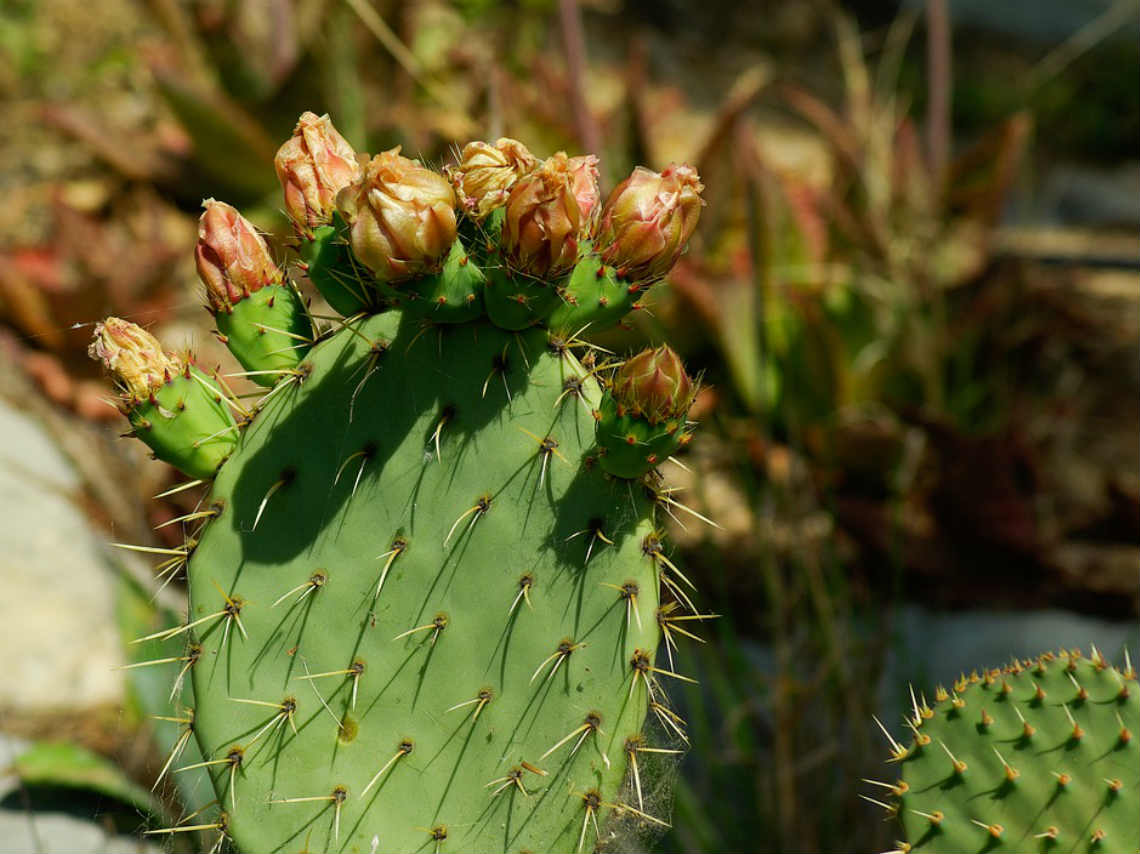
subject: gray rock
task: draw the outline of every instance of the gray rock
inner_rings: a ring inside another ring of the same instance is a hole
[[[112,669],[123,661],[114,610],[114,570],[109,564],[99,535],[93,531],[73,497],[79,494],[80,481],[73,468],[35,419],[0,400],[0,582],[5,595],[0,596],[0,657],[4,662],[4,674],[0,681],[0,709],[32,711],[120,702],[123,690],[122,674]],[[0,845],[12,838],[0,833]]]

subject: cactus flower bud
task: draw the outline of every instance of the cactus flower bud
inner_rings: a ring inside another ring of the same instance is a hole
[[[569,157],[562,151],[543,162],[539,168],[516,183],[508,198],[502,237],[502,244],[511,267],[520,272],[542,279],[558,277],[574,267],[578,253],[578,243],[582,219],[575,193],[576,177]]]
[[[199,234],[195,255],[198,273],[205,287],[208,301],[213,312],[229,312],[235,303],[266,286],[282,283],[282,274],[274,262],[264,239],[251,223],[230,205],[210,199],[203,203],[205,210],[199,221]]]
[[[445,168],[445,172],[454,186],[462,208],[475,219],[482,220],[492,211],[506,204],[509,192],[518,179],[534,171],[540,163],[521,142],[508,138],[501,138],[493,145],[479,141],[468,142],[464,147],[458,165]]]
[[[163,350],[157,339],[144,329],[133,323],[116,317],[110,317],[96,324],[94,338],[88,349],[89,356],[100,362],[132,399],[145,400],[158,388],[185,369],[185,363],[178,357]]]
[[[150,447],[156,457],[173,465],[195,479],[213,477],[221,463],[232,451],[237,441],[237,427],[227,405],[208,380],[186,359],[164,351],[156,338],[136,324],[114,317],[109,317],[96,325],[94,339],[87,352],[110,372],[126,398],[119,408],[131,424],[135,435]]]
[[[593,155],[583,155],[569,158],[569,167],[573,177],[573,191],[579,210],[580,217],[579,234],[582,239],[592,238],[598,222],[601,209],[601,203],[599,183],[598,158]]]
[[[440,266],[456,237],[455,195],[447,179],[414,160],[401,156],[399,146],[372,158],[366,165],[360,181],[342,190],[337,201],[341,214],[350,225],[350,244],[357,259],[371,270],[383,282],[397,281],[435,270]]]
[[[361,170],[354,149],[338,132],[327,115],[319,117],[310,111],[301,115],[291,138],[280,147],[274,161],[277,175],[283,188],[287,212],[301,230],[307,232],[330,223],[335,209],[335,199],[340,190],[358,180]]]
[[[611,475],[622,478],[639,478],[673,454],[689,440],[685,419],[696,393],[696,385],[688,376],[678,356],[667,345],[654,349],[647,349],[626,361],[617,372],[603,397],[597,413],[597,437],[602,468]]]
[[[703,187],[695,169],[686,165],[673,164],[660,174],[639,166],[612,192],[601,214],[598,239],[605,262],[615,267],[625,276],[635,281],[651,280],[662,277],[672,268],[695,229],[704,201],[699,197]]]
[[[612,393],[619,406],[630,414],[645,418],[652,425],[683,417],[688,412],[696,393],[696,386],[688,376],[680,359],[670,347],[664,345],[656,349],[647,349],[626,361],[614,376]]]

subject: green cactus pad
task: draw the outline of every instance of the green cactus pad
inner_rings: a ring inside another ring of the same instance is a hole
[[[583,327],[616,323],[634,297],[581,245],[575,274],[546,280],[511,272],[504,261],[502,208],[479,221],[460,213],[453,241],[440,181],[420,171],[403,187],[387,187],[400,202],[379,213],[415,254],[388,267],[439,272],[381,283],[358,262],[339,216],[297,246],[309,278],[344,320],[311,315],[291,285],[265,287],[215,314],[222,338],[251,375],[270,389],[237,424],[221,409],[228,458],[190,459],[174,435],[164,458],[212,485],[173,564],[185,561],[189,601],[186,624],[139,640],[185,639],[194,707],[179,717],[205,757],[169,773],[206,769],[217,795],[217,806],[162,834],[209,828],[248,852],[585,851],[633,847],[666,827],[672,766],[687,739],[684,722],[668,705],[662,680],[687,678],[655,665],[660,638],[699,615],[659,537],[657,507],[676,504],[652,468],[683,440],[672,434],[615,466],[594,416],[605,406],[593,352],[579,363]],[[148,388],[178,363],[150,338],[116,320],[91,347],[124,388]],[[654,410],[674,405],[663,382],[692,386],[672,351],[667,373],[632,377]],[[140,433],[176,401],[158,398],[133,415]],[[554,330],[543,322],[572,302]]]
[[[221,511],[201,535],[188,568],[193,639],[203,650],[193,669],[195,730],[226,813],[226,832],[246,851],[586,851],[619,820],[648,829],[664,817],[642,817],[628,773],[631,745],[641,745],[650,696],[663,701],[653,664],[660,634],[657,618],[659,561],[651,498],[639,484],[611,478],[591,460],[599,387],[567,349],[550,345],[543,330],[507,333],[485,322],[430,328],[394,312],[358,321],[312,349],[298,377],[276,389],[215,481],[212,498]],[[583,399],[562,393],[569,377],[580,381]]]
[[[233,416],[216,385],[194,366],[188,366],[186,373],[173,378],[154,391],[151,399],[134,403],[126,413],[136,436],[149,446],[156,456],[195,478],[211,478],[236,445],[238,436]]]
[[[324,226],[315,230],[312,239],[303,239],[297,250],[306,265],[306,272],[309,279],[333,309],[346,317],[377,308],[377,293],[363,275],[364,270],[355,266],[337,216],[337,225]]]
[[[526,329],[538,323],[551,314],[562,301],[555,285],[518,274],[514,274],[502,266],[489,266],[485,269],[486,279],[484,290],[484,298],[487,315],[494,324],[502,329],[513,331]]]
[[[441,271],[437,274],[422,277],[407,284],[406,289],[420,298],[408,304],[408,313],[417,313],[434,322],[443,323],[460,323],[477,318],[483,314],[483,300],[482,295],[485,277],[464,246],[458,238],[453,244]]]
[[[641,290],[618,280],[612,268],[604,265],[598,255],[592,254],[589,243],[583,243],[582,256],[562,290],[562,302],[551,315],[548,321],[549,328],[571,335],[584,327],[594,333],[617,325],[635,306]]]
[[[312,325],[298,294],[289,284],[276,285],[270,284],[236,302],[229,311],[219,311],[215,316],[218,331],[224,336],[229,349],[250,374],[252,380],[264,386],[273,386],[280,378],[280,373],[294,369],[309,350],[313,337]]]
[[[899,846],[905,851],[954,852],[1136,852],[1140,847],[1140,758],[1136,736],[1140,726],[1140,692],[1130,666],[1124,673],[1112,667],[1095,651],[1092,659],[1068,651],[961,678],[949,694],[940,687],[934,707],[918,700],[907,717],[914,734],[908,746],[896,745],[893,758],[899,779],[883,783],[901,820],[907,841]]]
[[[598,412],[597,437],[601,451],[600,464],[608,472],[617,477],[634,478],[642,476],[676,452],[688,440],[683,421],[673,420],[654,425],[641,417],[627,413],[620,413],[614,399],[607,393],[602,400]]]
[[[505,215],[505,208],[499,208],[491,211],[481,222],[469,216],[461,216],[458,222],[458,230],[459,238],[468,249],[472,257],[480,267],[501,266],[502,262],[499,253],[499,246]]]

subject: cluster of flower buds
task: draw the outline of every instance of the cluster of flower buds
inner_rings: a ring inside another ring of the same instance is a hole
[[[397,281],[436,270],[454,242],[457,232],[456,197],[447,179],[414,160],[401,156],[397,147],[375,156],[365,165],[360,181],[343,189],[338,195],[337,206],[350,228],[350,244],[357,259],[366,266],[383,282]]]
[[[687,374],[681,360],[670,347],[664,345],[655,349],[648,349],[627,360],[615,374],[612,385],[612,393],[620,412],[643,418],[652,425],[681,418],[688,412],[696,393],[697,388]]]
[[[602,212],[597,241],[605,262],[617,269],[622,277],[635,281],[652,281],[665,275],[678,260],[696,227],[703,201],[700,196],[703,187],[695,169],[686,165],[671,165],[661,174],[639,167],[612,192]]]
[[[233,207],[225,203],[209,199],[203,203],[205,210],[199,221],[198,240],[195,250],[195,258],[199,276],[205,286],[207,298],[212,312],[231,312],[234,304],[269,285],[283,283],[282,273],[275,263],[264,239],[254,226]]]
[[[332,221],[337,194],[345,187],[358,181],[361,173],[356,152],[334,127],[329,117],[306,112],[301,115],[292,137],[281,146],[275,157],[275,169],[283,188],[286,209],[299,230],[306,234]]]
[[[551,281],[564,278],[581,260],[584,243],[607,269],[603,275],[615,290],[619,280],[640,285],[660,279],[674,264],[694,232],[700,212],[702,184],[693,168],[674,164],[661,173],[639,167],[601,203],[597,156],[569,156],[561,151],[542,161],[517,140],[503,137],[493,143],[476,141],[465,144],[456,164],[444,168],[442,175],[393,149],[369,158],[357,154],[325,116],[304,112],[291,138],[279,149],[275,163],[288,211],[302,237],[302,255],[310,263],[320,255],[326,264],[339,255],[324,246],[331,240],[351,249],[354,258],[336,261],[342,266],[357,262],[370,270],[376,281],[388,285],[440,271],[458,232],[457,211],[478,224],[494,215],[492,232],[499,241],[505,268],[528,279]],[[599,295],[566,292],[569,303],[613,305],[618,314],[624,301],[599,291]],[[346,308],[369,307],[367,292],[342,300]],[[326,276],[319,262],[314,281],[329,291],[337,276]],[[351,280],[349,272],[339,271],[339,282]],[[232,274],[227,299],[235,299]],[[336,238],[327,233],[331,224],[339,231]],[[223,292],[208,281],[212,294]],[[527,296],[511,291],[508,298]]]
[[[463,148],[457,165],[445,167],[444,171],[454,187],[463,212],[480,222],[493,211],[505,205],[510,191],[518,180],[534,171],[539,166],[539,160],[520,142],[504,137],[491,144],[480,141],[469,142]]]
[[[546,160],[536,169],[516,182],[507,199],[501,246],[512,269],[537,278],[550,279],[564,275],[577,263],[580,240],[590,238],[599,203],[597,160],[594,156],[569,157],[561,151]]]
[[[102,364],[120,386],[128,398],[135,401],[148,399],[154,391],[185,371],[186,362],[176,355],[165,351],[155,337],[136,324],[116,317],[110,317],[96,324],[93,341],[88,348],[89,356]]]

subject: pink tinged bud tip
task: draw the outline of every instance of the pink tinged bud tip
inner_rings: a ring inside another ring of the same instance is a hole
[[[203,203],[205,211],[200,219],[195,256],[199,276],[205,286],[207,298],[213,311],[228,311],[234,303],[267,285],[282,283],[282,274],[274,262],[264,238],[236,209],[227,204],[209,199]]]
[[[704,203],[700,196],[703,186],[695,169],[686,165],[673,164],[660,174],[639,166],[612,192],[601,213],[598,235],[604,261],[635,281],[652,280],[665,276],[683,252],[696,227]]]
[[[290,139],[279,148],[274,161],[276,173],[283,188],[286,210],[293,221],[304,231],[310,231],[331,222],[337,195],[342,189],[359,180],[361,169],[356,152],[334,127],[328,115],[320,116],[306,111],[301,116]]]
[[[531,173],[538,167],[539,161],[521,142],[508,138],[500,138],[493,145],[480,141],[469,142],[463,147],[458,164],[444,168],[445,173],[454,186],[461,207],[468,215],[480,220],[496,209],[505,205],[510,191],[518,179]]]
[[[613,395],[618,404],[632,413],[640,415],[653,424],[683,417],[688,412],[696,393],[696,386],[687,374],[681,360],[671,348],[664,345],[656,349],[647,349],[626,361],[615,375],[613,383]]]
[[[569,166],[573,182],[573,193],[579,209],[580,220],[579,227],[579,236],[583,239],[592,238],[596,229],[601,210],[601,202],[599,182],[598,158],[593,155],[582,155],[569,158]]]
[[[456,237],[455,195],[447,179],[414,160],[401,156],[398,146],[372,158],[365,166],[360,180],[339,192],[337,203],[342,215],[351,226],[350,243],[355,256],[383,282],[397,281],[437,269]]]
[[[553,278],[568,272],[576,263],[582,218],[575,192],[577,180],[572,160],[562,151],[543,162],[539,168],[516,183],[508,198],[502,238],[502,244],[511,267],[520,272],[540,278]]]
[[[137,400],[147,399],[170,378],[177,376],[185,369],[186,363],[178,357],[163,350],[157,339],[144,329],[133,323],[116,317],[110,317],[96,324],[93,341],[88,349],[89,356],[102,364],[130,398]]]

